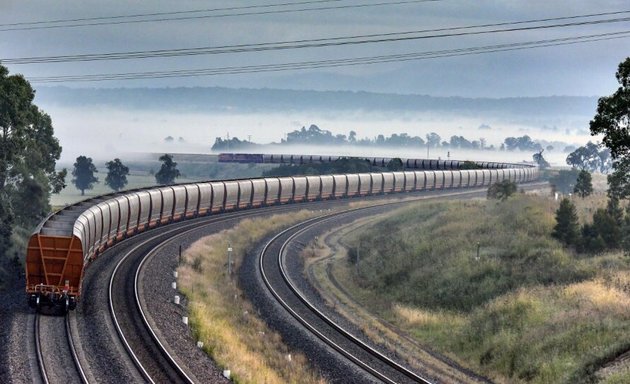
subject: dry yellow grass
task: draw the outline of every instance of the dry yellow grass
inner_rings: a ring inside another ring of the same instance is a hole
[[[620,316],[626,315],[630,319],[630,296],[626,293],[614,287],[609,286],[600,279],[595,281],[590,281],[574,284],[564,288],[563,293],[567,299],[575,303],[579,308],[589,310],[613,313]]]
[[[450,313],[442,311],[433,311],[410,307],[399,304],[394,304],[392,308],[392,312],[405,323],[411,326],[442,326],[445,324],[460,328],[466,321],[465,317],[460,314]]]
[[[223,369],[230,369],[235,383],[323,383],[324,381],[308,364],[307,359],[302,355],[289,350],[282,340],[280,335],[270,330],[263,321],[254,315],[255,311],[251,303],[244,299],[234,277],[226,276],[226,250],[229,244],[233,249],[233,257],[235,268],[239,267],[248,251],[267,235],[281,228],[313,216],[313,212],[302,211],[289,215],[275,215],[265,219],[245,219],[232,229],[200,239],[188,248],[183,256],[183,262],[179,269],[179,284],[189,301],[189,307],[191,326],[197,338],[204,343],[204,349]]]

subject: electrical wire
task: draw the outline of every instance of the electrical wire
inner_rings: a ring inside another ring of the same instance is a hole
[[[630,30],[614,32],[525,42],[462,48],[447,50],[418,52],[402,54],[385,55],[340,59],[246,66],[240,66],[200,69],[109,74],[79,75],[39,77],[33,77],[28,80],[32,83],[89,82],[120,80],[160,79],[182,77],[191,77],[225,75],[316,69],[349,66],[366,65],[417,60],[425,60],[477,54],[482,54],[538,48],[559,46],[626,38],[630,37]]]
[[[489,24],[387,33],[299,40],[205,47],[123,52],[83,54],[0,59],[1,63],[14,65],[29,64],[80,62],[111,60],[121,60],[155,58],[254,52],[326,47],[420,40],[439,38],[454,37],[547,29],[625,22],[630,21],[630,17],[622,17],[594,20],[584,20],[553,24],[526,26],[517,26],[521,25],[553,21],[572,20],[579,18],[589,18],[599,14],[584,15]],[[630,13],[630,11],[618,11],[610,14],[621,14]],[[479,30],[474,30],[490,27],[510,27]]]
[[[410,4],[442,1],[444,0],[404,0],[373,3],[340,5],[336,6],[326,6],[292,9],[286,9],[262,11],[252,11],[236,13],[226,13],[206,15],[167,17],[162,15],[171,15],[197,13],[203,13],[244,9],[264,8],[285,6],[300,5],[315,3],[340,2],[345,0],[320,0],[318,1],[311,1],[287,3],[253,6],[233,7],[199,10],[168,12],[148,14],[124,15],[105,17],[83,18],[47,21],[26,22],[14,23],[0,24],[0,32],[13,31],[22,31],[46,29],[69,28],[96,26],[117,25],[141,23],[175,21],[243,16],[267,15],[274,14],[299,13],[315,11],[340,10],[345,9],[362,8]],[[118,20],[125,18],[152,17],[150,16],[160,16],[156,18],[134,20]],[[54,24],[56,23],[75,23],[73,24],[49,25],[41,25],[43,24]],[[112,20],[110,21],[98,21],[100,20]]]

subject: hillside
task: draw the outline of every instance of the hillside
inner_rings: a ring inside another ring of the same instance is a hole
[[[268,89],[235,89],[216,87],[140,88],[91,88],[37,87],[38,104],[80,107],[103,105],[125,109],[172,110],[205,112],[214,111],[247,112],[268,112],[304,110],[363,110],[385,112],[409,112],[450,111],[462,114],[472,114],[513,115],[592,116],[596,106],[597,98],[565,96],[502,98],[435,97],[426,95],[396,94],[343,91],[315,91]]]

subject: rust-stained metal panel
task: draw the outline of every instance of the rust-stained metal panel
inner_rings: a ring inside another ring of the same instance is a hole
[[[27,281],[26,288],[27,293],[38,291],[56,292],[68,290],[68,294],[78,296],[80,292],[84,262],[82,245],[80,240],[77,236],[66,237],[41,235],[36,233],[29,240],[26,257],[26,277]]]

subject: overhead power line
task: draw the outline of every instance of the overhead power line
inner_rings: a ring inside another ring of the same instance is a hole
[[[548,47],[567,45],[625,38],[630,38],[630,30],[615,32],[524,42],[462,48],[457,49],[362,57],[326,60],[247,66],[238,66],[215,68],[165,71],[135,72],[112,74],[77,75],[63,76],[33,77],[28,80],[33,83],[88,82],[121,80],[160,79],[169,78],[226,75],[301,70],[375,64],[419,60],[425,60],[451,57]]]
[[[490,34],[558,28],[626,22],[630,21],[630,17],[621,17],[592,20],[580,20],[560,23],[537,25],[522,25],[530,24],[591,18],[595,16],[608,15],[617,15],[630,13],[630,11],[619,11],[615,12],[530,20],[466,26],[375,34],[347,36],[326,38],[244,44],[207,47],[121,52],[50,56],[15,58],[0,59],[3,64],[30,64],[56,63],[156,58],[251,52],[312,48],[406,41],[427,39]]]
[[[443,1],[441,0],[405,0],[370,3],[324,6],[288,9],[279,9],[252,11],[250,9],[263,9],[323,3],[337,3],[346,0],[321,0],[317,1],[290,2],[274,4],[218,8],[197,10],[151,13],[140,14],[68,19],[0,24],[0,32],[82,27],[142,23],[217,18],[276,14],[297,13],[316,11],[338,10],[347,9],[411,4]],[[239,12],[233,12],[247,9],[251,11]],[[215,12],[231,12],[229,13],[213,13]]]

